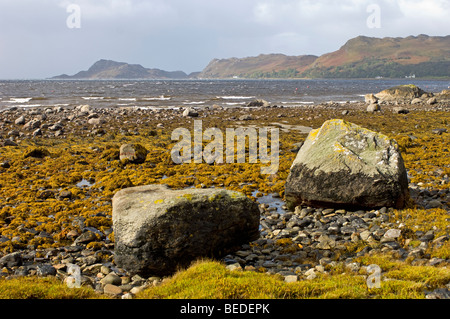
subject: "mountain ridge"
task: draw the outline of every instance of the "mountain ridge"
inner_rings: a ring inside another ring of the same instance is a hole
[[[261,54],[257,56],[240,58],[212,59],[202,71],[188,74],[182,71],[166,71],[154,68],[145,68],[141,65],[102,59],[94,63],[88,70],[79,72],[71,76],[64,74],[52,78],[55,79],[177,79],[198,78],[202,79],[253,78],[364,78],[435,77],[450,78],[450,36],[430,36],[422,34],[417,36],[376,38],[364,36],[359,36],[349,40],[337,50],[320,56],[308,55],[289,56],[281,53]]]
[[[146,68],[139,64],[130,64],[123,62],[118,62],[110,60],[102,59],[94,63],[88,70],[79,72],[71,76],[64,74],[57,76],[51,78],[54,79],[183,79],[188,78],[188,75],[182,71],[166,71],[154,68],[150,69]]]

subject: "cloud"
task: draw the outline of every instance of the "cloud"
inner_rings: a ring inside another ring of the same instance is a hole
[[[170,70],[196,71],[203,69],[212,58],[242,57],[267,53],[282,53],[291,55],[312,54],[318,55],[336,50],[350,38],[360,35],[380,37],[417,35],[423,33],[431,35],[446,35],[450,29],[450,2],[445,0],[243,0],[41,0],[0,0],[0,78],[20,76],[25,77],[44,77],[61,73],[72,73],[88,67],[99,58],[112,59]],[[81,29],[68,29],[66,22],[69,14],[66,10],[70,4],[77,4],[81,10]],[[380,7],[381,28],[369,28],[367,22],[369,5],[376,5]]]

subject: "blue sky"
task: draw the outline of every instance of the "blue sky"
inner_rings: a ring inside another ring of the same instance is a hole
[[[0,0],[0,79],[44,78],[63,73],[72,74],[85,69],[101,58],[139,64],[149,68],[158,68],[170,71],[181,70],[187,72],[200,71],[214,58],[222,58],[255,56],[262,53],[282,53],[288,55],[314,54],[319,55],[337,50],[348,40],[359,35],[378,37],[403,37],[422,34],[441,36],[450,35],[450,0],[444,0],[223,0],[14,0]],[[79,11],[70,10],[74,4]],[[376,24],[367,24],[368,19]]]

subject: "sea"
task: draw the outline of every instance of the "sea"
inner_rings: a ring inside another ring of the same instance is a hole
[[[240,107],[255,99],[263,99],[274,105],[288,107],[320,104],[326,102],[342,103],[364,101],[364,95],[370,93],[376,93],[391,87],[404,84],[413,84],[428,92],[436,93],[450,88],[450,81],[438,80],[403,79],[324,79],[248,80],[240,79],[220,80],[198,79],[180,80],[55,80],[0,80],[0,111],[15,107],[24,108],[61,106],[70,107],[87,104],[93,107],[125,107],[146,109],[191,107],[196,108],[209,107],[215,105],[226,107]]]

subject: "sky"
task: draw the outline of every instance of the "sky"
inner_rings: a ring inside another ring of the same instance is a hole
[[[213,58],[223,58],[256,56],[260,54],[279,53],[296,56],[307,54],[320,55],[337,50],[350,39],[360,35],[375,37],[403,37],[425,34],[432,36],[450,35],[450,0],[227,0],[0,0],[0,79],[41,79],[65,73],[71,75],[88,68],[100,58],[141,65],[147,68],[157,68],[169,71],[181,70],[187,73],[203,70]]]

